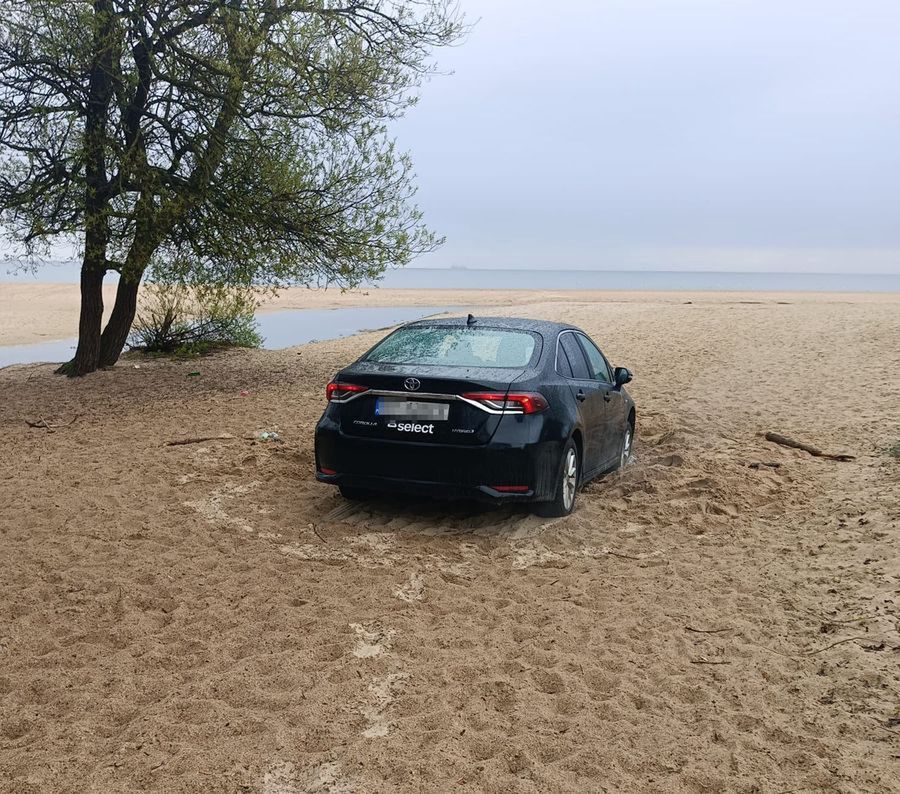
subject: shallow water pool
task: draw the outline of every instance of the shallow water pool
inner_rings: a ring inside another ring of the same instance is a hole
[[[260,333],[264,338],[263,349],[280,349],[310,342],[339,338],[364,331],[390,327],[417,319],[454,310],[454,307],[440,306],[419,307],[356,307],[321,310],[317,309],[304,309],[263,312],[257,315]],[[75,338],[22,345],[0,346],[0,366],[46,362],[62,362],[72,358],[77,342]]]

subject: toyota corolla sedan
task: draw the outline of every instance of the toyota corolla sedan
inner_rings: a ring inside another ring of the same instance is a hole
[[[472,498],[495,502],[528,501],[540,516],[565,516],[573,511],[579,487],[594,477],[625,465],[631,453],[636,418],[634,402],[623,387],[633,378],[628,368],[611,366],[597,345],[581,330],[571,325],[515,318],[468,318],[421,320],[400,327],[335,376],[326,389],[328,405],[315,431],[316,479],[339,487],[345,498],[360,499],[386,491],[449,498]]]

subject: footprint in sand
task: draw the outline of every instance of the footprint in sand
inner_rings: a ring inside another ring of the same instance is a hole
[[[434,564],[428,563],[426,567],[430,568],[435,567],[442,578],[446,581],[457,584],[462,584],[473,581],[476,576],[471,564],[466,561],[452,563],[438,558]]]
[[[284,554],[297,557],[305,560],[335,564],[352,561],[363,567],[374,568],[394,565],[403,558],[393,550],[397,540],[391,535],[383,535],[376,533],[369,533],[350,539],[345,547],[325,546],[320,543],[297,543],[280,545],[279,550]]]
[[[360,564],[367,567],[388,566],[393,565],[400,561],[401,557],[395,549],[397,543],[396,536],[392,533],[377,533],[373,532],[364,534],[348,539],[353,550],[353,554]]]
[[[184,505],[194,510],[210,523],[231,527],[250,533],[255,531],[253,526],[244,519],[230,515],[225,509],[223,505],[226,500],[233,499],[247,494],[259,486],[260,482],[254,481],[243,484],[228,484],[212,491],[206,499],[185,502]]]
[[[393,726],[388,716],[389,709],[410,675],[404,672],[395,672],[372,680],[368,687],[368,702],[358,709],[368,725],[360,732],[364,738],[380,738],[388,735]],[[383,627],[375,623],[361,624],[348,624],[357,636],[357,640],[352,652],[357,658],[364,659],[378,656],[390,650],[396,630]]]
[[[531,567],[549,567],[560,568],[567,567],[568,563],[563,556],[551,550],[541,544],[537,543],[531,545],[523,546],[515,549],[512,564],[513,570],[521,570]]]
[[[413,572],[406,583],[394,589],[393,593],[394,597],[408,603],[423,601],[425,590],[423,575]]]
[[[368,687],[371,702],[361,708],[360,712],[369,724],[360,734],[366,738],[378,738],[386,736],[390,733],[392,726],[387,713],[397,694],[403,687],[409,677],[407,673],[397,672],[374,680]]]
[[[550,568],[566,568],[570,563],[584,558],[593,559],[600,559],[610,556],[634,561],[641,567],[647,567],[667,564],[667,560],[663,557],[660,551],[643,552],[636,554],[605,547],[585,547],[568,550],[562,553],[553,552],[541,544],[535,544],[515,548],[511,567],[515,570],[523,570],[531,567]]]
[[[264,773],[261,788],[262,794],[313,794],[328,792],[332,794],[343,794],[354,791],[354,787],[340,776],[340,768],[337,763],[327,762],[303,769],[292,762],[273,762]]]
[[[350,623],[350,627],[357,636],[357,640],[352,650],[353,655],[358,658],[370,658],[378,656],[392,648],[393,639],[396,635],[396,630],[382,627],[375,623],[364,624]]]
[[[297,557],[303,560],[334,564],[350,559],[350,554],[332,547],[312,544],[296,544],[286,544],[279,546],[279,551],[284,554],[291,556]]]

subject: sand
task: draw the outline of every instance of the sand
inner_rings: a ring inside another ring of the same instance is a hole
[[[524,511],[398,500],[349,504],[313,479],[312,434],[328,377],[379,337],[373,333],[274,352],[242,351],[193,362],[131,361],[75,382],[54,376],[50,365],[0,370],[0,788],[18,792],[123,791],[200,792],[507,791],[900,792],[900,639],[898,635],[900,463],[884,450],[900,440],[900,296],[644,295],[540,299],[491,294],[509,313],[575,321],[597,338],[614,362],[633,368],[639,427],[634,461],[624,471],[591,484],[568,519],[546,521]],[[769,429],[857,459],[842,464],[771,444],[760,435]],[[168,447],[168,440],[223,433],[236,438]],[[261,429],[278,429],[283,443],[250,440]],[[41,416],[58,429],[29,428]]]
[[[338,289],[313,289],[297,287],[282,290],[276,296],[264,296],[260,311],[267,312],[297,309],[330,309],[360,307],[423,307],[446,306],[459,307],[459,311],[504,309],[509,306],[530,307],[535,304],[556,303],[562,312],[571,303],[645,303],[649,300],[682,303],[686,301],[752,303],[761,299],[804,303],[810,301],[830,303],[851,300],[856,303],[897,304],[897,295],[875,293],[838,296],[829,293],[815,294],[790,293],[778,294],[709,292],[661,293],[654,295],[639,291],[542,290],[410,289],[389,289],[373,288],[342,291]],[[73,338],[77,336],[79,305],[79,288],[77,284],[23,283],[0,283],[0,346],[25,344]],[[109,316],[115,297],[115,285],[106,284],[104,288],[105,318]]]
[[[470,307],[505,306],[513,303],[520,306],[536,303],[613,299],[620,300],[644,300],[643,293],[605,293],[599,292],[518,290],[512,291],[470,290],[363,289],[342,291],[338,289],[312,289],[296,287],[284,289],[274,296],[264,296],[260,311],[266,312],[296,309],[330,309],[356,307],[416,307],[451,306]],[[17,345],[73,338],[77,336],[79,305],[79,288],[77,284],[25,283],[0,283],[0,345]],[[104,289],[104,320],[108,318],[115,298],[115,285],[105,284]]]

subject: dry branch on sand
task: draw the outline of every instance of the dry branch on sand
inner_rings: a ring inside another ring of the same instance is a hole
[[[39,417],[38,421],[32,421],[28,419],[24,419],[27,425],[32,428],[46,429],[48,433],[52,433],[59,429],[70,426],[78,419],[78,415],[75,415],[70,421],[57,424],[52,424],[46,420],[43,416]]]
[[[221,434],[213,436],[194,437],[174,440],[166,442],[165,446],[179,446],[214,441],[235,440],[235,436],[228,434]]]
[[[719,633],[731,630],[730,626],[716,629],[701,629],[695,628],[691,626],[684,626],[685,630],[693,633],[710,634]]]
[[[766,440],[787,447],[803,450],[814,456],[844,462],[855,460],[855,456],[844,454],[830,454],[810,445],[792,439],[777,433],[771,432],[767,432],[765,435]]]

